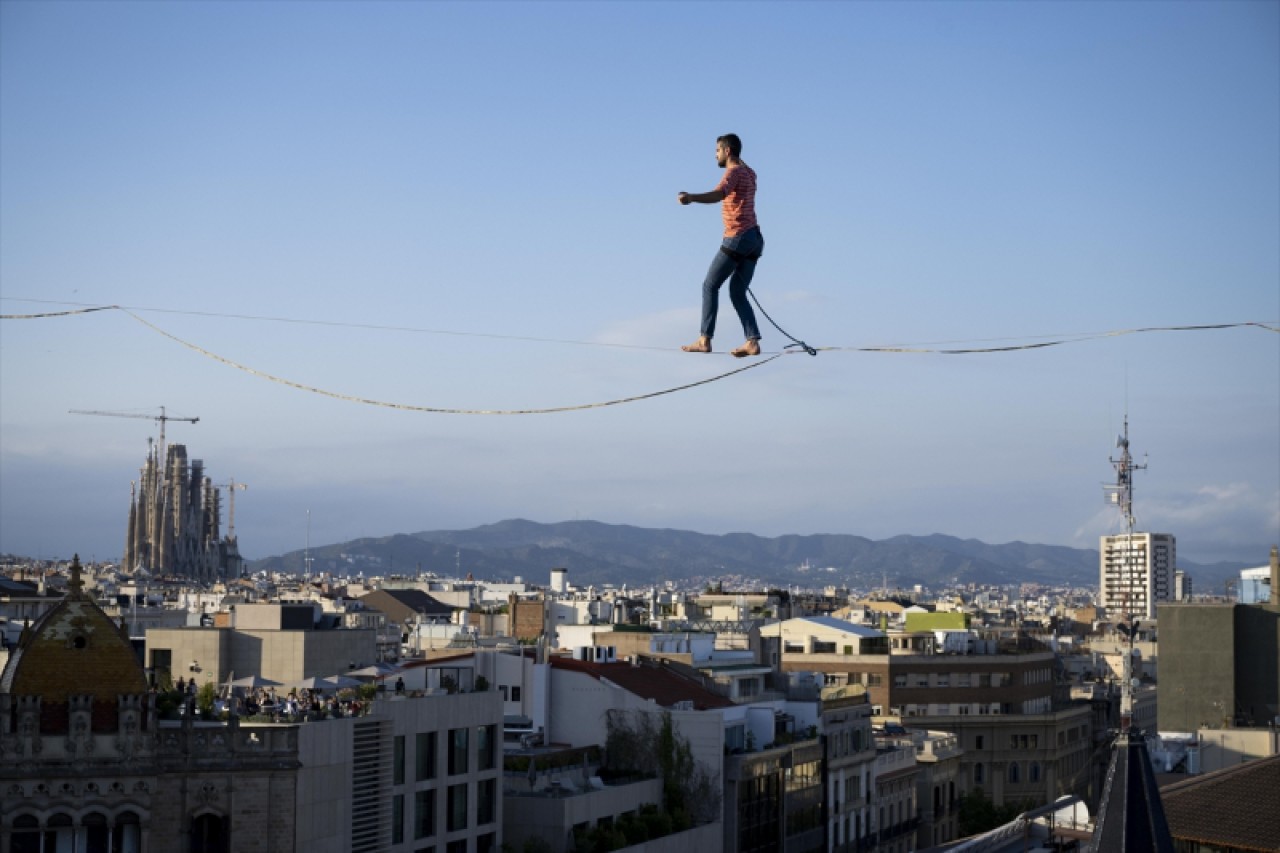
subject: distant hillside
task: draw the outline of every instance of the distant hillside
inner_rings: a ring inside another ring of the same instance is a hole
[[[845,534],[795,535],[766,538],[744,533],[716,535],[580,521],[543,524],[517,519],[460,531],[431,531],[363,539],[311,549],[312,571],[346,575],[413,574],[420,571],[490,580],[510,580],[518,576],[529,582],[546,584],[551,567],[566,567],[573,584],[642,586],[669,579],[678,581],[737,576],[773,585],[819,587],[831,584],[861,589],[878,588],[886,577],[890,585],[906,587],[919,583],[932,587],[955,583],[1008,584],[1027,582],[1088,587],[1097,584],[1098,551],[1015,542],[997,545],[940,535],[895,537],[879,541]],[[1193,576],[1197,590],[1221,589],[1223,579],[1237,574],[1242,564],[1182,565]],[[252,562],[252,570],[303,570],[302,550]]]

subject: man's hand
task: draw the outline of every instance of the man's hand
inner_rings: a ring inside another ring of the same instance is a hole
[[[678,201],[681,205],[687,205],[691,203],[691,199],[689,193],[683,191],[678,193],[677,197]]]

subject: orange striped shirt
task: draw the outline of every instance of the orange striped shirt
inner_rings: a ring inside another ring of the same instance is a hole
[[[758,226],[755,211],[756,173],[744,163],[728,169],[716,189],[724,193],[722,204],[722,214],[724,225],[724,237],[731,237]]]

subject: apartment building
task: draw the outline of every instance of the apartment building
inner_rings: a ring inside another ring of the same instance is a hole
[[[777,662],[783,672],[820,672],[828,687],[865,687],[874,715],[901,720],[904,725],[956,733],[961,750],[957,783],[965,789],[981,788],[996,802],[1032,800],[1038,805],[1065,793],[1087,792],[1091,781],[1091,713],[1088,705],[1074,706],[1055,699],[1054,653],[1036,643],[1014,636],[970,631],[966,642],[939,642],[935,633],[887,634],[836,620],[795,618],[772,628],[781,641]]]
[[[919,771],[917,779],[917,810],[919,822],[916,840],[917,849],[931,848],[959,837],[958,816],[959,799],[966,791],[962,775],[960,758],[963,753],[958,735],[950,732],[912,729],[909,733],[916,750],[916,759]]]
[[[385,851],[399,853],[429,849],[447,853],[495,853],[501,847],[503,818],[503,723],[500,700],[494,692],[450,694],[444,692],[418,697],[394,696],[379,699],[368,716],[307,723],[297,727],[298,770],[295,848],[300,853],[340,853],[344,851]]]
[[[920,769],[917,763],[915,746],[909,737],[879,737],[876,744],[874,829],[877,843],[874,849],[877,853],[907,853],[915,848],[919,817],[917,810],[917,785]]]
[[[824,690],[819,721],[819,730],[823,739],[825,771],[827,782],[827,827],[828,849],[836,853],[852,853],[871,849],[874,843],[872,824],[876,751],[875,739],[872,735],[871,710],[864,693],[837,688]]]
[[[1110,619],[1116,619],[1122,614],[1131,614],[1139,620],[1155,620],[1157,603],[1175,600],[1176,540],[1172,534],[1148,533],[1134,533],[1103,536],[1100,542],[1100,602]]]

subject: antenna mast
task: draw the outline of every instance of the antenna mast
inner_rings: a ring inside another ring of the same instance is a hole
[[[1123,434],[1117,438],[1116,446],[1120,451],[1119,459],[1110,458],[1117,475],[1116,484],[1105,488],[1109,502],[1116,504],[1122,513],[1126,526],[1125,560],[1124,569],[1129,588],[1125,596],[1126,620],[1116,626],[1127,642],[1122,662],[1122,674],[1120,720],[1120,730],[1127,733],[1132,723],[1134,700],[1134,690],[1138,684],[1134,674],[1134,643],[1137,639],[1139,623],[1132,611],[1132,589],[1137,572],[1133,539],[1136,522],[1133,512],[1133,473],[1148,468],[1144,454],[1144,463],[1140,465],[1134,463],[1130,451],[1128,432],[1128,420],[1126,411]]]
[[[1144,454],[1144,463],[1140,465],[1134,463],[1129,448],[1127,412],[1124,421],[1124,432],[1116,439],[1116,446],[1121,451],[1119,459],[1109,458],[1117,474],[1116,485],[1105,486],[1109,502],[1116,504],[1121,511],[1126,523],[1128,532],[1131,536],[1136,523],[1133,513],[1133,473],[1148,468]]]

